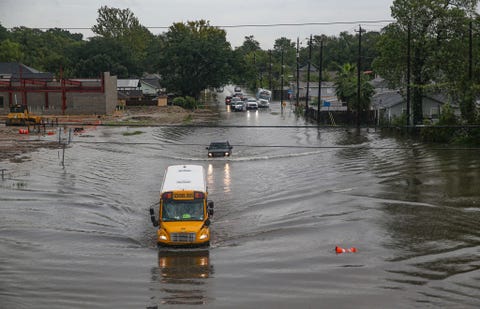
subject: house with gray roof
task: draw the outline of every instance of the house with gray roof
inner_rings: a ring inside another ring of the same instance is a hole
[[[377,119],[378,122],[385,121],[390,124],[395,118],[399,118],[406,113],[406,100],[405,95],[398,90],[388,89],[385,83],[382,83],[380,79],[376,79],[377,85],[375,89],[376,93],[372,96],[371,108],[376,111]],[[454,112],[457,116],[461,114],[458,105],[449,98],[449,97],[442,93],[433,93],[431,94],[426,94],[423,98],[422,103],[423,117],[433,122],[438,121],[441,111],[442,106],[448,103],[452,106]]]
[[[323,81],[321,84],[322,89],[321,94],[321,103],[322,101],[321,110],[324,111],[347,111],[347,106],[345,102],[340,101],[336,95],[336,91],[335,86],[333,82],[327,82]],[[318,99],[318,92],[319,82],[308,82],[309,94],[309,102],[316,103]],[[307,86],[307,82],[299,82],[299,97],[303,102],[306,98]],[[291,83],[291,89],[295,95],[296,91],[296,83]],[[296,97],[293,95],[292,101]]]
[[[159,95],[163,90],[160,85],[159,78],[153,76],[139,79],[117,79],[117,89],[119,93],[119,96],[125,97],[129,99],[141,99],[145,97],[155,97]]]
[[[49,72],[42,72],[27,66],[21,63],[13,62],[0,62],[0,80],[15,82],[17,82],[21,79],[29,79],[40,80],[44,82],[51,82],[54,78],[54,74]]]

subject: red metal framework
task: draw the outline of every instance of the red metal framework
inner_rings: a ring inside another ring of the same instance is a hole
[[[21,78],[17,81],[7,80],[0,80],[0,92],[9,92],[9,106],[13,106],[13,93],[21,93],[23,105],[27,105],[27,93],[45,93],[45,108],[49,109],[49,93],[62,93],[62,114],[65,114],[66,106],[67,93],[105,93],[105,83],[104,76],[102,73],[100,86],[85,86],[82,81],[59,78],[61,79],[58,81],[47,81],[40,79],[31,79]]]

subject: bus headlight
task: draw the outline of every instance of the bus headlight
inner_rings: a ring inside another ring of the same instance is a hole
[[[168,238],[166,231],[162,229],[161,229],[157,230],[158,241],[159,240],[161,240],[166,241]]]
[[[225,152],[225,156],[229,156],[231,154],[229,152]]]
[[[212,157],[212,153],[208,153],[208,156],[211,157]]]
[[[208,236],[208,235],[209,234],[205,233],[200,235],[199,239],[202,240],[206,239]]]

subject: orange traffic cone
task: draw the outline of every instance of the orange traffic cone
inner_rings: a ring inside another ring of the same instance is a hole
[[[338,246],[335,247],[335,251],[337,254],[346,253],[353,253],[357,252],[357,249],[355,247],[347,248],[342,248]]]

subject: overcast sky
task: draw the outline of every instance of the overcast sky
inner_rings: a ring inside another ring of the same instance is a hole
[[[170,0],[110,0],[0,0],[0,23],[7,28],[22,26],[33,28],[83,28],[87,29],[66,29],[72,32],[83,33],[85,39],[94,35],[88,29],[95,25],[99,7],[104,5],[122,9],[129,8],[144,26],[149,27],[154,35],[168,30],[157,27],[167,27],[176,22],[183,22],[204,19],[209,21],[212,26],[226,26],[263,24],[334,23],[331,25],[320,25],[261,27],[226,27],[227,39],[234,47],[241,45],[245,36],[253,35],[256,40],[260,42],[262,49],[271,49],[276,38],[286,37],[295,41],[298,36],[302,41],[311,34],[337,35],[343,31],[354,33],[360,25],[368,31],[378,31],[388,23],[368,23],[364,21],[391,20],[391,7],[393,0],[334,0],[328,1],[312,0]]]

